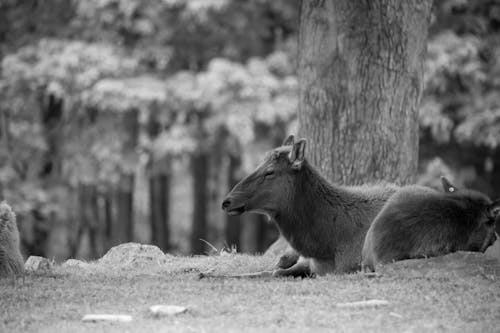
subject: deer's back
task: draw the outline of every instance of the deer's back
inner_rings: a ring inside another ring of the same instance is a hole
[[[315,260],[314,268],[320,273],[331,271],[337,273],[350,272],[359,269],[361,261],[361,254],[366,233],[375,218],[389,198],[397,191],[398,187],[391,184],[385,185],[344,187],[338,188],[342,194],[342,203],[338,205],[333,205],[324,210],[330,210],[329,214],[321,214],[326,218],[315,217],[323,223],[315,223],[312,237],[304,240],[302,249],[297,249],[303,254],[309,256]]]
[[[393,184],[377,184],[375,185],[366,185],[346,187],[346,189],[352,193],[352,197],[351,201],[344,209],[354,215],[355,222],[361,224],[365,227],[369,227],[377,215],[382,209],[387,201],[393,196],[400,187]]]

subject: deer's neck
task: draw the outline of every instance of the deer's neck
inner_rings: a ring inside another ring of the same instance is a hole
[[[362,200],[346,189],[332,185],[310,166],[306,163],[297,178],[295,192],[291,201],[287,203],[286,207],[275,216],[276,223],[285,237],[296,250],[304,256],[318,258],[332,258],[341,243],[352,241],[359,228],[353,223],[351,210],[356,209],[356,202]]]

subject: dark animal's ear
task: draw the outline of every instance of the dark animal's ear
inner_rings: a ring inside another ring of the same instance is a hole
[[[451,183],[446,177],[442,176],[441,175],[441,180],[443,188],[446,193],[452,193],[457,191],[457,187],[452,184]]]
[[[490,211],[491,215],[495,216],[495,217],[499,216],[500,212],[500,198],[498,199],[497,199],[490,204]]]
[[[290,135],[283,141],[282,146],[292,146],[294,143],[294,135]]]
[[[301,139],[295,143],[294,144],[290,153],[289,158],[292,163],[292,169],[299,170],[300,170],[303,164],[305,157],[305,156],[306,139]]]

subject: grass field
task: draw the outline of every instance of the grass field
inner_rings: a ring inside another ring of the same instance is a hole
[[[0,332],[259,332],[263,331],[312,332],[324,331],[403,332],[447,331],[466,332],[500,332],[500,265],[496,259],[488,259],[483,254],[459,253],[439,258],[405,261],[383,267],[379,277],[367,278],[361,273],[347,275],[319,277],[313,279],[263,278],[258,279],[210,278],[199,279],[199,273],[209,271],[215,274],[253,272],[271,267],[275,258],[259,257],[236,254],[205,257],[181,257],[167,256],[163,263],[137,263],[126,266],[92,263],[77,267],[55,266],[51,273],[27,275],[24,283],[19,280],[15,287],[10,279],[0,280]],[[85,323],[80,320],[86,313],[130,314],[134,321],[127,323]],[[156,318],[148,312],[148,307],[155,304],[185,305],[189,311],[176,316]],[[370,299],[388,300],[389,305],[371,308],[341,308],[338,303]]]

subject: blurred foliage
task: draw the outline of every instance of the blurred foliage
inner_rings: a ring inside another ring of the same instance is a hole
[[[420,113],[422,162],[440,155],[444,162],[455,169],[455,175],[460,178],[460,174],[468,175],[462,182],[481,187],[488,192],[500,195],[499,190],[495,191],[494,174],[500,171],[500,160],[497,155],[500,142],[500,2],[488,0],[467,1],[463,0],[446,0],[435,3],[434,21],[430,30],[427,59],[425,65],[425,89]],[[471,176],[470,167],[475,169]]]
[[[295,117],[297,104],[297,81],[295,76],[282,74],[289,72],[291,67],[286,55],[282,53],[272,55],[265,59],[252,58],[245,64],[237,63],[221,58],[213,59],[208,65],[206,71],[196,73],[192,72],[181,72],[167,80],[167,92],[169,103],[169,108],[178,115],[178,124],[192,128],[185,134],[197,140],[195,132],[208,133],[200,138],[203,144],[210,146],[211,134],[217,133],[220,128],[224,128],[231,135],[238,139],[241,145],[246,145],[254,141],[260,126],[271,127],[279,123],[286,123]],[[164,147],[175,147],[178,145],[165,143]],[[279,71],[274,70],[279,66],[288,70]],[[282,63],[278,65],[277,58],[281,58]],[[191,147],[197,146],[193,143]]]
[[[78,98],[82,90],[88,89],[101,78],[105,77],[124,76],[133,74],[138,65],[135,59],[127,57],[122,50],[107,44],[89,43],[80,41],[53,39],[41,39],[38,43],[20,48],[15,52],[4,57],[2,61],[2,75],[5,86],[8,90],[14,90],[13,97],[17,97],[20,91],[28,96],[21,96],[22,99],[33,95],[36,90],[40,88],[52,89],[51,93],[66,98]],[[21,109],[21,105],[15,104],[12,109]],[[68,106],[68,110],[73,109]],[[20,104],[24,103],[16,101]]]
[[[88,176],[91,172],[103,174],[99,179],[107,179],[120,174],[108,167],[111,163],[123,165],[123,154],[111,153],[114,143],[124,141],[118,136],[124,132],[102,130],[107,122],[99,122],[98,126],[87,127],[88,119],[85,109],[81,107],[83,93],[94,85],[100,78],[121,75],[133,74],[137,66],[137,61],[124,55],[123,50],[104,44],[62,39],[51,39],[41,38],[35,43],[21,47],[3,58],[1,64],[0,97],[2,101],[0,108],[2,116],[2,148],[0,152],[3,158],[0,173],[5,198],[15,206],[20,219],[20,228],[25,236],[24,241],[41,242],[36,238],[34,230],[47,234],[56,220],[63,221],[74,217],[67,184],[97,179],[94,174]],[[45,163],[54,143],[59,146],[57,159],[61,162],[63,174],[49,179],[43,176],[41,168]],[[62,118],[56,123],[52,123],[51,111]],[[61,102],[61,110],[52,110],[54,101]],[[89,163],[95,168],[88,168]]]
[[[429,129],[433,138],[438,142],[443,143],[454,141],[464,144],[482,145],[491,148],[497,148],[500,143],[500,64],[500,2],[490,1],[472,1],[455,0],[451,1],[441,1],[436,11],[435,23],[443,29],[433,29],[429,39],[428,52],[425,73],[425,97],[421,112],[422,129]]]
[[[66,28],[75,15],[75,0],[52,0],[48,1],[30,0],[2,0],[0,3],[0,57],[5,54],[17,48],[37,41],[42,36],[46,38],[57,36],[60,38],[69,38],[72,34],[72,30]]]
[[[116,135],[116,133],[93,127],[87,135],[79,136],[78,131],[84,125],[88,125],[88,109],[82,107],[88,92],[102,77],[111,78],[117,76],[132,75],[138,66],[137,61],[124,55],[124,51],[109,45],[68,40],[50,39],[41,39],[38,43],[20,48],[16,52],[3,57],[2,64],[1,96],[4,103],[1,107],[3,112],[9,118],[9,152],[15,165],[24,165],[29,170],[17,173],[23,180],[30,174],[29,180],[37,179],[36,171],[29,168],[38,168],[40,163],[33,162],[42,157],[47,148],[47,139],[44,132],[45,120],[49,99],[61,100],[63,105],[60,123],[57,129],[60,139],[69,144],[63,145],[63,162],[84,161],[79,152],[90,147],[97,152],[105,150],[111,145],[106,142],[124,142],[113,137],[108,140],[101,137],[101,133]],[[84,171],[94,170],[86,167],[88,163],[80,164],[76,163],[79,167],[75,169],[70,167],[65,169],[71,170],[85,179]],[[100,154],[108,159],[121,158],[107,152]],[[89,138],[102,147],[95,147],[86,144]],[[71,141],[76,141],[77,145],[71,145]],[[106,126],[102,122],[98,126]]]
[[[285,43],[291,37],[295,37],[298,19],[298,1],[277,0],[273,1],[259,0],[255,1],[235,0],[153,0],[146,1],[133,0],[90,0],[78,2],[75,18],[72,23],[72,27],[81,31],[84,39],[100,40],[105,39],[132,49],[140,62],[155,70],[202,70],[212,58],[222,57],[235,61],[244,61],[253,56],[265,56],[273,51],[277,43]]]

